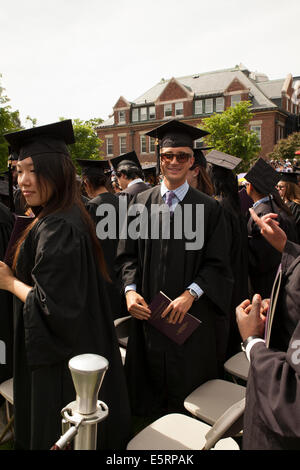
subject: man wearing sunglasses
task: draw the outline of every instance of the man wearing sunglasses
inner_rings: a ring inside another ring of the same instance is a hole
[[[210,379],[218,377],[218,347],[216,340],[215,315],[226,318],[231,301],[232,281],[229,265],[229,252],[223,215],[220,205],[212,198],[189,186],[186,180],[188,172],[194,162],[193,149],[195,140],[208,134],[200,129],[172,120],[148,133],[149,136],[160,140],[160,164],[163,181],[160,185],[138,194],[131,202],[147,209],[148,227],[150,227],[153,207],[163,206],[170,211],[170,239],[165,239],[161,233],[156,237],[150,236],[146,239],[133,239],[129,237],[119,242],[116,264],[120,275],[126,297],[127,309],[132,316],[131,329],[128,343],[125,366],[133,415],[156,416],[168,412],[183,411],[183,402],[187,395],[198,386]],[[160,291],[164,292],[172,301],[162,314],[172,323],[181,323],[188,311],[202,322],[181,347],[147,323],[150,316],[149,304]],[[203,245],[188,247],[185,228],[188,223],[196,227],[195,236],[203,229]],[[174,234],[175,221],[179,210],[183,213],[189,205],[190,217],[181,219],[181,235]],[[199,219],[197,209],[204,206],[203,217]],[[132,223],[129,217],[128,227]]]

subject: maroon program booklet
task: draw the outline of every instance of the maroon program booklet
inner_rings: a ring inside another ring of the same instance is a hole
[[[201,323],[201,321],[192,315],[187,312],[181,324],[180,323],[172,324],[168,322],[168,316],[164,318],[161,318],[161,315],[166,308],[172,300],[166,296],[161,290],[154,298],[150,304],[149,307],[151,311],[151,315],[148,321],[151,325],[167,336],[172,340],[181,346],[186,340],[195,330]]]

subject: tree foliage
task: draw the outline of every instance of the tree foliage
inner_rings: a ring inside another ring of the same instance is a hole
[[[203,124],[199,127],[211,133],[205,139],[205,144],[214,147],[215,149],[242,159],[242,161],[238,167],[239,172],[248,169],[251,161],[258,156],[261,147],[256,133],[249,130],[249,123],[253,116],[250,110],[251,102],[247,101],[242,101],[233,107],[227,109],[221,113],[215,113],[208,118],[203,119]]]
[[[78,171],[80,168],[76,162],[76,159],[101,159],[100,150],[100,146],[103,142],[98,137],[94,127],[100,124],[103,120],[99,118],[96,118],[85,121],[78,119],[73,119],[73,126],[75,138],[76,143],[69,146],[69,150],[73,161]],[[60,120],[64,120],[64,118],[60,118]]]
[[[279,141],[277,143],[274,147],[273,151],[266,156],[270,159],[277,160],[285,160],[287,159],[292,160],[295,156],[295,152],[300,149],[300,132],[296,132],[291,134],[286,138]]]
[[[8,149],[8,144],[4,137],[5,133],[16,131],[22,128],[20,119],[19,115],[19,111],[12,111],[10,105],[8,104],[10,100],[5,94],[5,90],[0,84],[0,171],[2,172],[7,169]],[[0,73],[0,80],[2,76]]]

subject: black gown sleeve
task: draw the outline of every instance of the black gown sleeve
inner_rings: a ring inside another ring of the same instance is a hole
[[[299,404],[300,400],[300,315],[299,311],[300,299],[300,246],[288,241],[282,257],[282,266],[283,272],[288,278],[288,285],[285,289],[286,294],[286,304],[289,316],[296,319],[295,329],[290,339],[287,351],[282,351],[266,348],[265,344],[261,342],[254,345],[250,351],[251,360],[250,371],[252,384],[250,389],[255,395],[255,406],[258,411],[262,421],[268,429],[282,437],[300,438]],[[279,310],[276,314],[280,314]]]
[[[49,221],[45,220],[37,230],[37,245],[35,257],[35,264],[31,274],[34,285],[27,297],[23,311],[27,357],[29,365],[33,367],[55,363],[69,357],[76,343],[82,322],[87,290],[87,251],[85,245],[87,237],[71,224],[59,219]]]

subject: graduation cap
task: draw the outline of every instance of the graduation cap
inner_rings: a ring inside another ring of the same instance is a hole
[[[242,160],[239,158],[222,152],[217,150],[213,150],[205,157],[207,161],[208,162],[214,165],[230,170],[234,170]]]
[[[245,179],[253,185],[261,194],[266,195],[273,192],[277,183],[281,178],[280,173],[273,169],[273,167],[267,163],[263,158],[259,158],[245,176]]]
[[[145,134],[153,138],[158,141],[157,150],[157,167],[156,172],[158,175],[160,166],[160,161],[159,148],[168,147],[174,148],[175,147],[190,147],[192,150],[194,146],[194,141],[203,137],[210,133],[193,126],[191,126],[175,119],[173,119],[150,131]]]
[[[193,146],[194,141],[205,136],[210,133],[193,126],[191,126],[174,119],[146,133],[149,136],[159,140],[160,147],[189,147],[193,149],[194,145]]]
[[[151,175],[151,174],[155,175],[156,168],[156,164],[154,162],[153,164],[143,165],[142,166],[143,173],[146,175]]]
[[[207,167],[207,161],[203,153],[204,150],[209,150],[213,148],[214,147],[202,147],[200,148],[195,148],[193,149],[194,157],[195,160],[192,168],[190,169],[192,169],[198,166],[205,168]]]
[[[110,159],[110,161],[115,171],[120,170],[121,166],[121,163],[125,165],[129,164],[133,166],[137,167],[140,169],[142,169],[141,165],[139,161],[135,151],[131,151],[131,152],[126,153],[114,158]]]
[[[106,160],[98,160],[80,159],[76,159],[77,162],[80,166],[82,170],[82,174],[84,175],[95,174],[95,175],[100,174],[106,174],[111,172],[111,169],[108,161]]]
[[[66,144],[73,144],[75,140],[72,123],[71,119],[70,120],[60,121],[52,124],[41,126],[6,134],[4,136],[7,141],[10,145],[12,152],[17,152],[19,161],[28,157],[37,158],[48,155],[60,153],[61,154],[70,155]]]
[[[298,174],[297,172],[280,172],[281,178],[280,176],[280,180],[285,182],[297,184],[298,182],[297,178]]]

